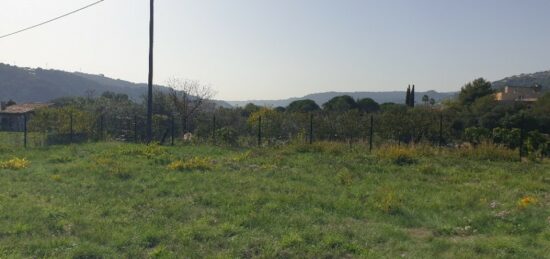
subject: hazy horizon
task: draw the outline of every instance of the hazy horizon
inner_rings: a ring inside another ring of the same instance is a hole
[[[214,98],[233,101],[248,100],[282,99],[322,92],[401,91],[414,82],[419,91],[435,90],[441,92],[457,91],[465,83],[477,77],[484,77],[491,81],[518,74],[548,70],[550,57],[546,47],[550,45],[549,18],[544,12],[550,7],[550,2],[537,0],[519,2],[510,0],[460,1],[368,1],[352,0],[335,2],[306,0],[256,1],[248,0],[228,1],[186,1],[166,0],[156,1],[155,84],[165,84],[168,78],[175,76],[197,80],[211,85],[219,94]],[[147,76],[148,1],[144,1],[138,6],[134,0],[106,0],[101,4],[50,24],[0,40],[0,62],[23,67],[38,67],[98,74],[138,83],[146,82]],[[0,12],[0,36],[43,21],[91,3],[92,0],[58,0],[55,5],[48,1],[29,0],[4,4]]]

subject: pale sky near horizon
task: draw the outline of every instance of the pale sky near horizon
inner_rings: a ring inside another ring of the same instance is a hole
[[[456,91],[465,83],[480,76],[494,81],[510,75],[550,70],[550,0],[319,0],[156,0],[155,84],[163,84],[171,77],[194,79],[210,85],[218,92],[216,98],[225,100],[276,99],[301,96],[311,93],[329,91],[381,91],[404,90],[408,84],[416,83],[418,90]],[[50,24],[0,40],[0,62],[20,66],[48,68],[99,74],[136,82],[147,82],[148,20],[148,0],[107,0],[101,4]],[[91,3],[96,0],[0,0],[0,36],[43,21]]]

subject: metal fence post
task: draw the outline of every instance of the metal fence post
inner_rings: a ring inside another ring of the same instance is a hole
[[[27,122],[27,114],[25,114],[23,115],[24,119],[24,148],[27,148],[27,139],[28,135]]]
[[[524,114],[522,114],[520,124],[520,134],[519,153],[520,161],[521,161],[524,155],[523,151],[524,141]]]
[[[137,128],[138,120],[137,115],[134,115],[134,139],[135,143],[136,143],[140,142],[138,140],[138,135]]]
[[[71,110],[70,115],[70,143],[74,142],[73,141],[73,114]]]
[[[213,127],[212,131],[213,145],[216,145],[216,116],[214,113],[213,118]]]
[[[442,147],[443,145],[443,113],[440,113],[440,117],[439,132],[439,147]]]
[[[370,124],[369,141],[369,151],[372,151],[373,147],[373,132],[374,128],[373,123],[374,125],[374,119],[373,115],[371,115],[370,120]]]
[[[258,146],[261,146],[262,142],[262,118],[263,117],[259,116],[258,125]]]
[[[312,144],[313,142],[313,114],[310,114],[309,136],[309,144]]]
[[[174,114],[172,114],[171,117],[171,146],[174,146],[175,136],[175,121]]]
[[[104,139],[104,115],[103,112],[100,116],[100,123],[99,127],[100,127],[99,131],[99,135],[100,141],[103,141]]]

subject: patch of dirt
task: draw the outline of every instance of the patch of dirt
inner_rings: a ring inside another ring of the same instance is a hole
[[[429,229],[423,228],[411,228],[413,229],[408,229],[407,232],[409,235],[410,236],[415,239],[428,239],[432,237],[433,237],[433,233]]]

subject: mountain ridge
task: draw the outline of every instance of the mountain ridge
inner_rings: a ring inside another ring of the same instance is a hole
[[[97,75],[78,72],[70,72],[51,69],[33,68],[12,66],[7,64],[0,63],[0,100],[4,101],[12,99],[16,102],[48,102],[57,98],[96,95],[99,95],[107,91],[124,94],[128,95],[129,98],[137,102],[143,100],[147,92],[147,84],[141,83],[135,83],[119,79],[110,78],[103,75]],[[232,107],[228,103],[218,100],[213,100],[218,106],[227,107]],[[159,85],[154,86],[162,91],[168,91],[167,87]]]
[[[46,102],[62,97],[98,95],[106,91],[126,94],[134,101],[142,101],[147,91],[147,85],[143,83],[135,83],[119,79],[115,79],[104,76],[79,72],[69,72],[51,69],[19,67],[0,63],[0,100],[5,101],[11,99],[17,102]],[[405,91],[364,91],[344,92],[331,91],[309,94],[302,97],[297,97],[275,100],[215,101],[221,107],[243,106],[250,103],[262,106],[274,107],[281,106],[288,106],[292,101],[310,99],[321,105],[337,95],[349,95],[355,99],[359,99],[369,97],[380,103],[390,102],[401,103],[405,102]],[[529,87],[537,84],[542,86],[545,91],[550,90],[550,70],[528,74],[522,74],[509,77],[493,82],[494,89],[500,89],[506,86],[518,86]],[[454,97],[459,92],[439,92],[431,90],[423,92],[416,92],[416,99],[419,103],[424,94],[438,101]],[[169,89],[164,86],[155,85],[162,89]]]

